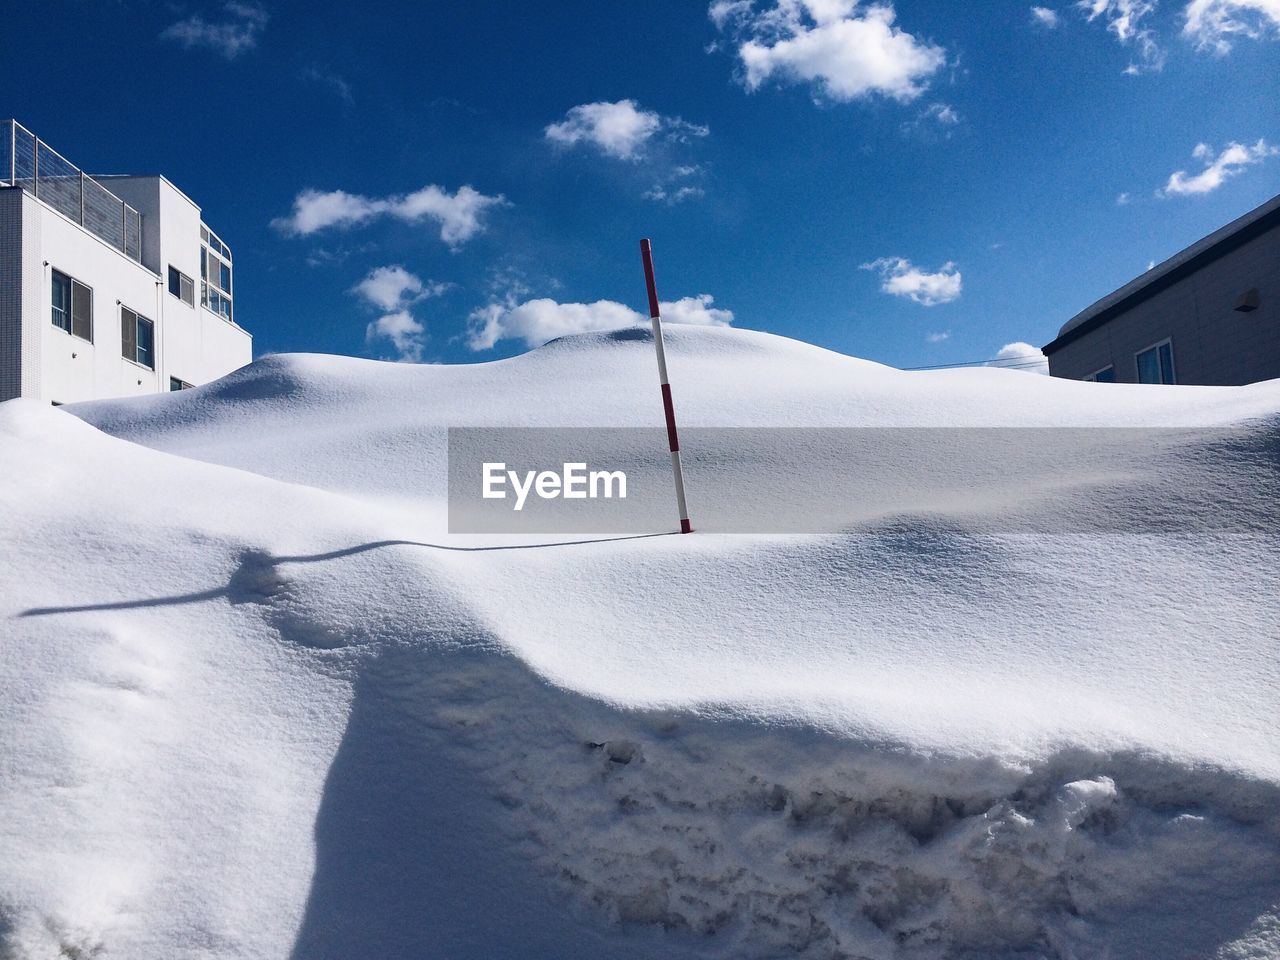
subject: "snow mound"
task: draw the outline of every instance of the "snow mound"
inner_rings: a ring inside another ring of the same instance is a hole
[[[78,419],[19,400],[0,406],[1,449],[0,522],[12,571],[0,586],[6,655],[0,666],[0,898],[0,957],[594,957],[1015,958],[1280,956],[1280,655],[1279,542],[1265,531],[1039,536],[977,532],[960,517],[890,517],[841,537],[656,536],[582,540],[448,536],[444,524],[446,430],[452,426],[661,426],[651,344],[644,330],[569,337],[512,360],[469,366],[407,366],[311,355],[267,357],[215,384],[174,395],[76,406]],[[1270,483],[1280,441],[1280,382],[1229,389],[1080,384],[989,369],[910,374],[758,332],[675,328],[667,343],[681,423],[691,426],[1245,426],[1243,453],[1217,458],[1212,494]],[[1232,510],[1190,494],[1180,510]],[[715,465],[688,450],[690,476]],[[1169,471],[1200,454],[1173,450]]]

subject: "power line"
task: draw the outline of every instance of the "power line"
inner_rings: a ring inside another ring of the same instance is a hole
[[[908,371],[931,370],[975,366],[989,366],[1014,369],[1042,365],[1045,361],[1043,357],[1023,356],[1018,357],[996,358],[922,366],[899,368]]]

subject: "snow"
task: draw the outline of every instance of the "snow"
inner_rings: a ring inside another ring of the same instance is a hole
[[[1225,447],[1160,449],[1122,488],[1081,468],[1064,489],[1039,489],[1016,509],[1045,518],[1107,502],[1109,519],[1173,496],[1183,524],[1160,533],[1002,532],[990,518],[1012,507],[999,498],[857,521],[846,534],[571,537],[449,535],[446,526],[446,430],[452,426],[661,426],[651,342],[642,330],[569,337],[512,360],[466,366],[401,365],[313,355],[269,356],[217,383],[183,393],[53,410],[20,400],[0,405],[0,521],[7,569],[0,586],[0,956],[172,958],[593,957],[1280,957],[1280,593],[1274,586],[1280,543],[1244,493],[1274,494],[1280,382],[1225,388],[1082,384],[994,369],[907,373],[758,332],[673,327],[667,350],[684,427],[1213,427],[1238,431]],[[686,443],[694,517],[727,466]]]

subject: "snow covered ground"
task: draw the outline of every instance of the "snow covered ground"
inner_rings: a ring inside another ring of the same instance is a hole
[[[1280,539],[1255,512],[1278,487],[1280,381],[1233,389],[1082,384],[993,369],[905,373],[768,335],[737,330],[672,328],[667,343],[681,423],[690,427],[794,426],[1233,427],[1227,442],[1163,452],[1121,483],[1084,472],[1018,506],[1055,518],[1106,501],[1129,522],[1173,495],[1184,524],[1158,533],[1000,533],[985,522],[1004,502],[864,519],[840,535],[553,538],[448,535],[444,516],[448,426],[661,426],[650,340],[635,332],[570,337],[513,360],[470,366],[414,366],[306,355],[268,357],[213,385],[177,394],[54,410],[17,400],[0,406],[0,527],[6,572],[0,590],[0,958],[644,958],[1263,958],[1280,956]],[[692,505],[730,466],[687,448]]]

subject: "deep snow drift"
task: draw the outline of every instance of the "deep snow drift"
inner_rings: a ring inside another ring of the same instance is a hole
[[[214,385],[178,394],[55,411],[18,401],[0,406],[0,526],[7,572],[0,590],[0,957],[813,957],[1280,957],[1280,634],[1280,538],[1249,527],[1149,535],[993,534],[967,510],[872,519],[832,537],[674,536],[599,539],[449,536],[445,529],[445,430],[451,426],[659,426],[651,341],[632,332],[564,339],[511,361],[459,367],[405,366],[315,355],[268,357]],[[1280,381],[1239,389],[1078,384],[994,369],[908,374],[761,333],[675,328],[667,344],[682,424],[697,426],[1239,426],[1241,438],[1224,450],[1175,452],[1148,470],[1182,487],[1181,511],[1235,511],[1232,491],[1273,489],[1280,436]],[[1024,509],[1058,513],[1107,481],[1081,473],[1069,493],[1046,492]],[[692,503],[725,466],[686,449]]]

